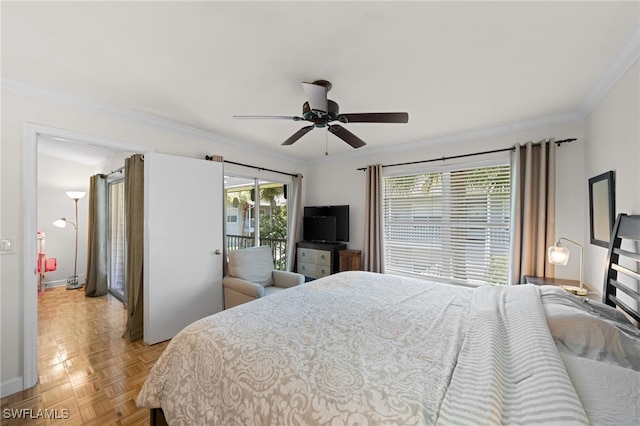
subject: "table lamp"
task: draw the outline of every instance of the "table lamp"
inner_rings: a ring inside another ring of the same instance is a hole
[[[583,246],[567,238],[560,237],[554,245],[548,248],[548,262],[552,264],[566,266],[568,263],[570,252],[567,248],[561,245],[561,240],[576,245],[580,250],[580,277],[579,286],[562,285],[561,287],[568,292],[581,296],[587,296],[587,291],[583,285]]]

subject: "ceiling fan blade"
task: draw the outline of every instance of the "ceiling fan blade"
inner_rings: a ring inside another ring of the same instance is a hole
[[[280,145],[291,145],[315,127],[311,124],[310,126],[306,126],[302,128],[295,133],[285,141]]]
[[[384,113],[352,113],[340,114],[337,118],[340,122],[347,123],[408,123],[408,113],[404,112],[386,112]]]
[[[339,125],[331,125],[327,127],[329,131],[338,137],[343,140],[354,148],[359,148],[367,144],[355,135],[343,127]]]
[[[318,84],[310,83],[303,82],[302,84],[311,110],[324,112],[328,112],[327,91],[328,91],[327,86]]]
[[[305,119],[304,118],[296,116],[284,116],[264,115],[234,115],[233,118],[236,119],[274,119],[294,121],[302,121]]]

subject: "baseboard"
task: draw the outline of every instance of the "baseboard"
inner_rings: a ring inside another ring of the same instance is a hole
[[[49,281],[44,283],[45,284],[45,288],[51,288],[65,286],[67,285],[67,281],[65,280],[57,280],[53,281]]]
[[[66,279],[63,279],[59,280],[45,281],[44,284],[46,289],[51,288],[65,286],[67,286],[67,281]],[[78,275],[78,282],[83,283],[85,282],[84,275],[86,274],[82,273]]]
[[[5,397],[24,390],[23,387],[23,377],[19,377],[0,383],[0,398],[5,398]]]

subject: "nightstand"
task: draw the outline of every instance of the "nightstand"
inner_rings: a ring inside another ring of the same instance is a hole
[[[524,276],[524,283],[538,285],[546,285],[561,286],[565,285],[570,286],[579,286],[579,280],[574,280],[558,278],[543,277],[531,276]],[[586,296],[580,296],[593,300],[597,301],[601,301],[601,296],[587,285],[583,283],[583,286],[588,292]]]
[[[361,270],[361,250],[339,250],[339,272],[346,271],[357,271]]]

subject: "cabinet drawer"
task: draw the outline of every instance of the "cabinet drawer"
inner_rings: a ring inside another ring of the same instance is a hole
[[[331,267],[331,252],[329,251],[313,249],[305,248],[298,248],[297,257],[298,262],[309,263]]]
[[[297,272],[311,278],[320,278],[331,274],[331,268],[327,265],[320,265],[312,263],[302,262],[298,262],[297,268]]]

